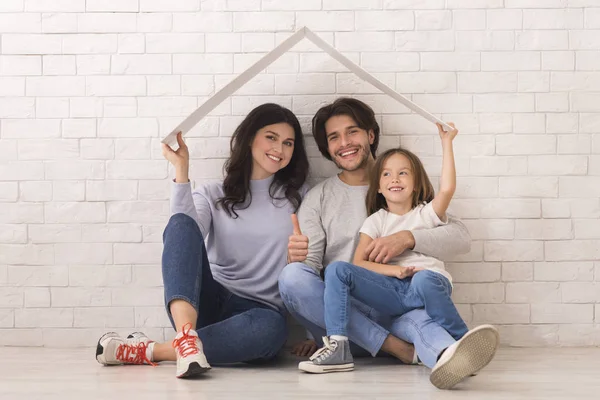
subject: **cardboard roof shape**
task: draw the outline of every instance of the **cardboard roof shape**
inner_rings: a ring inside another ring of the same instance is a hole
[[[303,27],[284,41],[221,89],[206,101],[164,138],[161,142],[171,145],[176,143],[176,134],[180,131],[184,135],[223,101],[234,93],[240,88],[284,54],[299,42],[305,38],[312,42],[359,77],[430,121],[434,123],[440,123],[445,129],[452,130],[450,126],[424,109],[386,85],[346,57],[306,27]]]

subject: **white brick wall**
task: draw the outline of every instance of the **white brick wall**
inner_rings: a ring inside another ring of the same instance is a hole
[[[92,339],[110,328],[123,333],[142,328],[158,340],[172,333],[163,310],[160,267],[161,234],[167,220],[170,170],[160,154],[159,140],[208,97],[300,27],[306,25],[368,71],[444,119],[456,121],[462,132],[456,140],[458,188],[451,210],[464,220],[473,237],[472,251],[447,263],[456,283],[454,297],[468,324],[498,323],[505,345],[523,346],[600,345],[600,133],[600,0],[236,0],[1,0],[0,15],[0,345],[90,346]],[[271,100],[294,110],[307,129],[314,110],[339,95],[355,95],[373,106],[383,129],[382,147],[402,145],[418,153],[433,177],[439,176],[441,150],[435,127],[351,74],[311,44],[302,42],[224,103],[189,133],[188,143],[192,152],[192,179],[219,179],[233,129],[252,107]],[[322,159],[309,138],[311,162],[316,178],[334,173],[334,168]]]

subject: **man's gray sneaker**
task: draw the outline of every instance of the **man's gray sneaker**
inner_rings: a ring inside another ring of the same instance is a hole
[[[323,337],[324,347],[318,350],[311,356],[309,361],[304,361],[299,363],[299,369],[306,372],[319,374],[323,373],[353,371],[354,367],[353,358],[350,351],[349,340],[336,341],[327,337]]]

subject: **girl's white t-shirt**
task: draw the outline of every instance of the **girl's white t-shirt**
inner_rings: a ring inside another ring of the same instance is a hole
[[[447,221],[442,221],[437,215],[434,210],[431,202],[419,205],[404,215],[398,215],[383,209],[381,209],[367,218],[359,231],[374,239],[391,235],[404,230],[411,230],[428,229],[433,228],[447,224]],[[392,264],[406,267],[411,266],[428,269],[438,273],[444,276],[452,283],[452,277],[446,270],[443,262],[437,258],[407,249],[400,255],[390,260],[387,264]]]

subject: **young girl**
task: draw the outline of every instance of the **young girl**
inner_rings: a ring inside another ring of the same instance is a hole
[[[177,150],[163,144],[163,155],[174,166],[176,178],[172,184],[171,217],[163,235],[164,246],[162,264],[166,311],[177,334],[172,342],[160,343],[152,342],[144,334],[137,332],[124,339],[115,333],[108,333],[100,338],[96,351],[96,360],[104,365],[151,364],[162,361],[176,361],[176,377],[181,378],[193,377],[210,369],[212,364],[265,361],[275,357],[284,344],[287,336],[285,309],[278,290],[278,276],[286,264],[288,237],[293,231],[290,215],[296,211],[306,190],[305,184],[309,166],[299,121],[290,110],[275,104],[264,104],[251,111],[234,132],[231,141],[231,154],[225,165],[225,179],[221,182],[203,183],[193,192],[189,177],[189,150],[179,133]]]
[[[348,344],[347,334],[349,297],[352,296],[384,314],[398,316],[417,308],[424,308],[431,318],[445,329],[457,340],[464,338],[468,330],[451,299],[452,286],[450,274],[445,270],[443,262],[433,257],[408,250],[386,264],[372,261],[368,249],[374,239],[391,235],[400,231],[433,228],[447,223],[446,211],[456,188],[456,177],[452,142],[458,132],[455,128],[447,133],[438,124],[443,150],[443,162],[440,189],[436,195],[421,161],[412,152],[400,148],[390,150],[379,156],[371,172],[370,181],[366,202],[368,217],[360,230],[360,237],[352,264],[341,262],[330,264],[325,271],[325,319],[328,338],[324,338],[325,347],[315,353],[310,361],[299,367],[308,372],[349,371],[354,367]],[[485,330],[492,335],[498,335],[493,327],[483,326],[470,332]],[[477,340],[481,340],[481,335],[476,335]],[[453,351],[451,346],[446,352]]]

